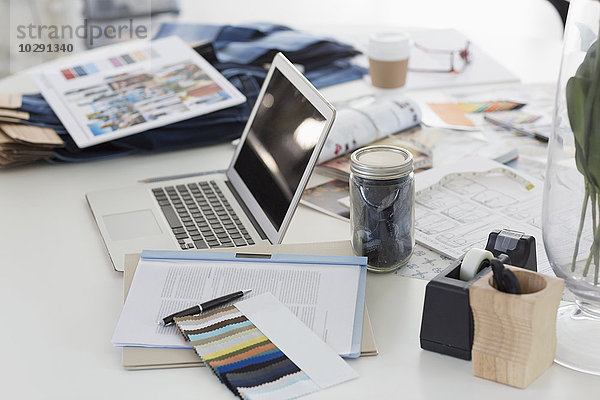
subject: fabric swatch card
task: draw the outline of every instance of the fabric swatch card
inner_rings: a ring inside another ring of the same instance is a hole
[[[175,319],[177,326],[184,337],[193,347],[196,352],[227,388],[237,396],[244,399],[280,399],[297,398],[358,377],[357,373],[349,367],[347,363],[270,293],[265,293],[241,302],[200,315]]]

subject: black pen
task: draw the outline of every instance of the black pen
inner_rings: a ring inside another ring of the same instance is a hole
[[[239,298],[252,291],[251,289],[247,289],[249,290],[244,290],[225,295],[191,307],[186,309],[170,315],[166,317],[159,322],[160,325],[165,326],[172,324],[174,322],[174,318],[195,315],[199,314],[210,309],[215,308],[233,300]]]
[[[485,120],[503,128],[507,130],[514,131],[521,134],[535,139],[541,142],[545,143],[549,141],[549,138],[545,136],[535,132],[526,130],[517,126],[515,126],[493,118],[493,117],[486,115],[484,117]]]

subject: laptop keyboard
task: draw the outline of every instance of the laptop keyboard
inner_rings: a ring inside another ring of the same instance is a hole
[[[229,247],[250,245],[254,243],[243,224],[217,185],[215,181],[209,181],[151,189],[173,233],[182,249],[202,249],[218,247]]]

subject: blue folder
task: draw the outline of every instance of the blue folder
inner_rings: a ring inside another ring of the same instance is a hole
[[[261,254],[221,252],[215,252],[171,251],[144,250],[141,255],[141,259],[152,260],[195,260],[218,261],[228,261],[233,263],[246,262],[253,262],[299,264],[320,264],[337,265],[356,266],[360,268],[360,272],[355,311],[354,329],[353,333],[351,351],[349,354],[340,354],[345,358],[356,358],[360,356],[361,350],[363,321],[365,302],[366,281],[367,267],[367,258],[355,256],[328,256],[306,255],[274,254],[268,255],[261,253]]]

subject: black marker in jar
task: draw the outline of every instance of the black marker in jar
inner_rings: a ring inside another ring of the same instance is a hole
[[[415,245],[414,234],[414,188],[413,155],[407,150],[396,146],[381,145],[365,147],[355,151],[351,156],[350,197],[350,213],[352,236],[352,244],[355,254],[368,257],[368,270],[378,272],[389,272],[403,266],[411,256]]]

